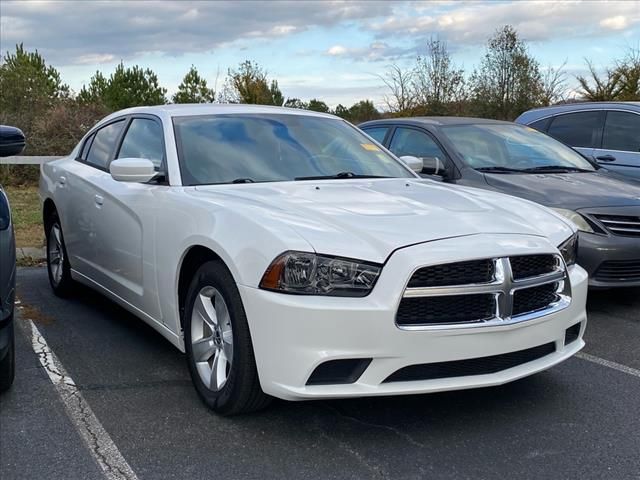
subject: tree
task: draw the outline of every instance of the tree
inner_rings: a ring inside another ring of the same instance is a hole
[[[619,95],[621,91],[620,74],[614,69],[607,69],[603,75],[599,75],[595,67],[591,61],[586,60],[587,65],[591,79],[584,76],[577,76],[576,78],[579,84],[579,92],[584,99],[591,101],[606,101],[615,100]]]
[[[267,72],[260,67],[257,63],[247,60],[240,64],[236,70],[230,69],[228,73],[229,78],[225,94],[227,101],[236,101],[240,103],[252,104],[273,105],[281,106],[284,102],[284,98],[276,80],[268,81]]]
[[[345,116],[343,111],[342,115],[337,113],[338,107],[342,107],[339,105],[336,109],[336,114],[344,118],[353,123],[358,123],[370,120],[377,119],[381,117],[380,113],[375,107],[372,101],[368,100],[361,100],[350,107]]]
[[[23,44],[18,44],[13,54],[7,51],[0,66],[0,123],[13,125],[22,129],[29,140],[35,119],[43,115],[57,100],[70,96],[69,87],[62,82],[59,72],[53,67],[47,65],[44,59],[37,51],[29,52],[24,49]]]
[[[114,111],[129,107],[162,104],[166,103],[166,89],[160,86],[157,75],[150,69],[144,69],[136,65],[127,69],[121,62],[108,80],[98,71],[91,79],[88,86],[82,88],[78,96],[79,100],[84,103],[98,103],[104,105],[109,111]]]
[[[335,115],[347,120],[349,120],[349,109],[341,104],[338,104],[335,108],[332,113]]]
[[[308,105],[304,102],[301,100],[297,98],[287,98],[283,106],[290,108],[305,109],[307,109]]]
[[[214,101],[215,93],[213,89],[209,88],[206,79],[200,76],[196,68],[192,65],[190,69],[183,79],[172,99],[173,103],[210,103]]]
[[[416,67],[412,76],[412,88],[416,104],[424,108],[424,113],[439,115],[447,114],[449,104],[463,100],[465,96],[464,70],[455,66],[452,61],[445,41],[431,38],[427,43],[427,54],[417,58]]]
[[[620,92],[618,96],[618,100],[625,101],[640,101],[640,48],[636,48],[629,50],[623,60],[616,62],[616,70],[620,78]]]
[[[500,29],[489,39],[485,55],[481,62],[479,70],[474,71],[471,81],[475,114],[492,118],[512,120],[524,111],[539,105],[542,94],[542,82],[538,62],[529,54],[525,44],[513,27],[507,25]]]
[[[380,76],[381,79],[390,92],[389,94],[385,94],[383,98],[388,110],[393,113],[408,112],[415,106],[414,75],[415,70],[405,70],[394,64],[389,66],[385,74]]]
[[[323,101],[313,98],[315,99],[311,99],[307,105],[307,109],[313,111],[325,113],[329,113],[330,109],[327,104]]]
[[[542,89],[540,103],[546,106],[555,104],[566,101],[567,87],[566,83],[567,79],[565,68],[567,61],[566,59],[561,66],[556,68],[550,65],[544,71],[541,76],[541,83]]]

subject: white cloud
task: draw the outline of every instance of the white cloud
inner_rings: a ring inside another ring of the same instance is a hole
[[[627,17],[620,15],[609,17],[604,19],[600,22],[600,26],[608,29],[615,30],[622,30],[626,28],[629,24]]]
[[[326,53],[331,56],[339,56],[344,55],[347,51],[347,50],[344,46],[340,45],[334,45],[328,49]]]

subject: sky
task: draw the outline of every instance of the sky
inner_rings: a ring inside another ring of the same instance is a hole
[[[428,39],[437,38],[446,42],[455,62],[469,72],[480,63],[488,36],[505,24],[512,24],[528,43],[530,51],[544,67],[565,65],[573,84],[573,75],[584,72],[586,58],[602,69],[622,56],[626,48],[640,48],[640,0],[614,1],[395,1],[387,0],[365,1],[166,1],[18,1],[0,0],[0,46],[3,53],[21,42],[28,49],[37,49],[49,63],[59,70],[65,83],[77,92],[98,69],[108,75],[119,62],[151,68],[158,74],[161,83],[172,95],[192,64],[213,86],[221,89],[228,69],[247,59],[256,61],[267,70],[270,77],[277,79],[285,97],[322,99],[332,106],[341,103],[348,106],[361,99],[371,99],[380,107],[386,90],[380,77],[392,63],[408,68],[422,52]]]

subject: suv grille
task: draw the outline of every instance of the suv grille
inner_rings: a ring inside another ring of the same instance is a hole
[[[408,283],[396,314],[396,323],[399,327],[408,329],[435,328],[454,328],[459,326],[490,325],[513,321],[520,321],[564,308],[570,303],[570,288],[564,264],[558,254],[524,255],[505,258],[476,260],[424,267],[417,270]]]
[[[487,283],[494,280],[495,270],[495,263],[490,259],[484,259],[482,260],[477,260],[424,267],[416,271],[409,282],[409,287],[427,287],[481,283]]]
[[[402,301],[397,314],[397,323],[404,325],[417,325],[425,323],[434,324],[459,323],[473,323],[493,318],[496,313],[496,304],[495,295],[487,294],[479,295],[459,295],[432,297],[421,297],[407,298]]]
[[[511,268],[513,273],[513,279],[517,280],[529,277],[537,276],[553,272],[557,266],[557,259],[552,255],[525,255],[523,256],[518,256],[510,257]]]
[[[636,260],[634,261],[606,261],[602,263],[595,273],[594,278],[600,281],[611,282],[640,281],[640,260]]]
[[[603,224],[610,233],[614,234],[627,236],[640,237],[640,217],[634,216],[624,216],[612,215],[594,214],[593,216]]]

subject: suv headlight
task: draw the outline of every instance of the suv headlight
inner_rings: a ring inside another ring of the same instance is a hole
[[[358,260],[333,257],[302,252],[286,252],[275,259],[266,271],[260,283],[260,288],[285,293],[296,294],[334,296],[347,297],[364,297],[371,291],[381,271],[381,265],[364,262]]]
[[[578,229],[578,230],[589,233],[594,233],[593,229],[582,215],[572,210],[559,208],[550,208],[555,212],[574,223]]]
[[[576,233],[564,242],[558,247],[559,250],[564,259],[566,265],[568,266],[576,264],[577,257],[578,243],[578,234]]]

